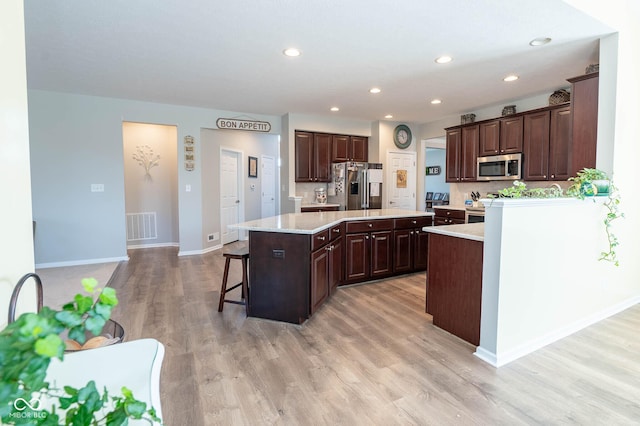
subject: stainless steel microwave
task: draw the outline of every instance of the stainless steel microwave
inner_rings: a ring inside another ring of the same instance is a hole
[[[480,181],[505,180],[514,180],[521,179],[522,167],[522,156],[521,152],[516,154],[510,154],[494,156],[480,157],[477,158],[477,180]]]

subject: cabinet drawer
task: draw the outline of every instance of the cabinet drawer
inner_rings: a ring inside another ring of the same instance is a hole
[[[402,229],[421,228],[427,226],[432,226],[432,218],[429,216],[421,216],[419,217],[404,218],[398,219],[394,219],[394,229]]]
[[[346,233],[353,233],[373,231],[384,230],[391,230],[393,226],[393,219],[382,219],[380,220],[373,220],[351,221],[346,223]]]
[[[317,233],[312,236],[311,249],[313,251],[317,250],[329,242],[329,229],[324,230]]]
[[[341,225],[337,225],[330,228],[330,240],[332,241],[344,234],[344,224],[339,224]]]
[[[465,219],[465,210],[445,209],[435,208],[437,209],[434,209],[436,218],[437,217],[442,217],[454,219],[460,219],[464,221]]]

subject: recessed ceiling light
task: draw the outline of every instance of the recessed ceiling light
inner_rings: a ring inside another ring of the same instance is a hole
[[[439,99],[433,99],[432,101],[431,99],[431,104],[437,105],[435,104],[440,104],[443,102]]]
[[[339,107],[334,107],[336,106],[330,108],[330,110],[334,112],[336,112],[340,110]]]
[[[374,87],[370,89],[369,92],[373,94],[377,94],[381,92],[381,89],[376,87]]]
[[[288,48],[283,51],[283,53],[284,55],[290,57],[297,57],[301,55],[301,51],[299,49],[295,48]]]
[[[529,44],[532,46],[539,46],[544,45],[549,43],[552,39],[548,37],[539,37],[541,38],[536,38],[530,41]]]
[[[513,75],[509,75],[503,78],[503,81],[508,82],[512,82],[517,80],[520,78],[516,75],[512,74]]]
[[[392,116],[394,115],[389,114],[385,115],[385,117],[386,119],[390,119],[394,117]]]
[[[452,57],[445,55],[444,55],[435,59],[435,62],[439,64],[443,64],[448,63],[452,61]]]

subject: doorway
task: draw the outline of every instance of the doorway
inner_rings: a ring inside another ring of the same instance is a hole
[[[386,208],[416,210],[416,204],[415,194],[416,190],[416,156],[415,152],[407,152],[389,151],[387,154],[387,163],[389,166],[386,174],[387,186],[387,199]]]
[[[242,153],[237,151],[222,149],[220,159],[220,177],[221,211],[221,239],[223,245],[239,240],[239,233],[237,229],[230,229],[229,225],[235,224],[241,222],[240,213],[242,209],[242,204],[239,189],[243,181],[242,166]]]
[[[126,225],[126,240],[127,248],[137,248],[171,246],[179,245],[177,135],[177,126],[129,122],[123,122],[123,139]],[[97,192],[104,189],[96,187]]]
[[[276,180],[275,173],[275,161],[274,157],[263,155],[261,158],[262,169],[261,186],[261,216],[262,218],[275,216],[276,212],[275,203]]]

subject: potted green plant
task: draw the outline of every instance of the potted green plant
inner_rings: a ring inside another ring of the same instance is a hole
[[[619,244],[618,239],[612,231],[612,225],[613,221],[625,215],[619,210],[620,198],[618,191],[612,180],[607,173],[601,170],[592,168],[584,168],[577,172],[576,176],[568,179],[573,182],[567,191],[567,195],[582,199],[589,196],[608,196],[607,200],[602,204],[607,208],[607,212],[604,222],[609,247],[607,251],[602,251],[599,259],[609,261],[619,267],[619,263],[615,249]]]
[[[593,168],[584,168],[577,172],[576,176],[569,178],[569,181],[574,183],[567,189],[567,195],[583,198],[586,196],[604,196],[610,193],[611,180],[605,171]]]
[[[64,332],[77,341],[83,344],[87,331],[98,336],[111,314],[112,308],[118,304],[115,290],[109,287],[99,290],[96,279],[83,279],[82,284],[88,295],[78,294],[59,311],[44,307],[37,313],[25,313],[0,332],[0,424],[56,425],[126,425],[129,419],[145,419],[151,422],[160,422],[153,407],[147,408],[146,403],[135,399],[131,391],[123,387],[121,396],[98,391],[94,381],[79,389],[68,386],[56,390],[46,380],[46,373],[52,358],[64,359],[65,344],[60,336]],[[31,406],[38,405],[41,398],[55,403],[51,410],[44,408],[36,409]],[[28,413],[24,411],[26,405],[33,409]],[[92,295],[97,295],[95,302]]]

